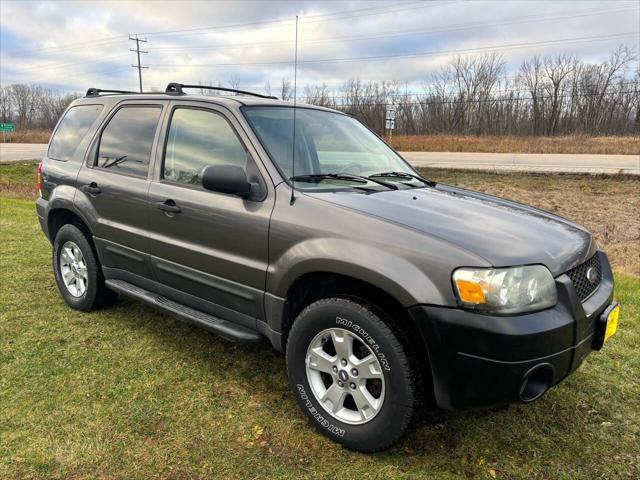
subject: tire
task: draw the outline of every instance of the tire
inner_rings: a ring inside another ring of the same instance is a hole
[[[53,268],[56,282],[61,295],[67,305],[74,309],[82,311],[91,311],[109,305],[115,301],[117,294],[106,287],[100,264],[93,246],[82,231],[77,227],[71,224],[66,224],[60,228],[56,235],[53,245],[52,258]],[[69,286],[65,281],[65,276],[73,277]]]
[[[360,299],[335,297],[319,300],[306,307],[295,320],[288,339],[286,354],[288,376],[299,405],[318,431],[349,449],[368,453],[387,449],[405,434],[411,422],[415,408],[416,376],[407,348],[390,327],[390,320],[382,311]],[[346,365],[341,361],[344,355],[350,356]],[[353,348],[353,355],[348,354],[349,343]],[[366,380],[370,375],[379,377]],[[324,402],[319,401],[325,395]]]

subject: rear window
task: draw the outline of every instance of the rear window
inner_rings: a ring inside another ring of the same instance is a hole
[[[67,161],[72,159],[80,143],[103,109],[103,105],[81,105],[72,107],[68,110],[59,125],[50,143],[47,156],[53,159]]]
[[[118,110],[103,130],[97,155],[96,166],[115,172],[145,177],[147,175],[152,148],[161,110],[161,106],[127,106]]]

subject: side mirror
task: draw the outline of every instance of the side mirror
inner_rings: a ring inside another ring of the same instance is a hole
[[[202,172],[202,184],[205,189],[223,193],[236,195],[242,198],[248,198],[251,194],[251,185],[248,180],[245,170],[235,165],[215,165],[205,167]]]

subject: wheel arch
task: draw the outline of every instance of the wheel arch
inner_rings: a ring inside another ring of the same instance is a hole
[[[53,244],[58,231],[66,224],[72,224],[82,231],[89,241],[91,245],[93,245],[92,232],[87,222],[73,209],[66,205],[53,206],[49,211],[47,217],[47,227],[50,239]]]
[[[282,351],[286,351],[288,336],[297,316],[305,307],[318,300],[334,296],[350,298],[363,301],[382,311],[387,319],[388,326],[392,329],[409,348],[421,372],[423,387],[425,384],[430,395],[432,391],[431,370],[428,351],[424,342],[419,328],[405,306],[389,292],[373,284],[361,279],[343,274],[326,271],[317,271],[304,274],[297,278],[288,289],[282,310],[281,327],[282,334],[280,338]]]

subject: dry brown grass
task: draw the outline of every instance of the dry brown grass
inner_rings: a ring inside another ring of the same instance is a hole
[[[500,136],[470,136],[448,135],[421,135],[419,136],[394,136],[391,140],[391,145],[399,151],[465,152],[498,153],[549,153],[584,154],[613,154],[640,155],[640,136],[603,137],[581,136],[536,137]]]
[[[6,143],[37,143],[39,144],[44,143],[44,144],[48,143],[51,135],[51,130],[24,130],[22,131],[17,131],[6,135]],[[0,134],[0,143],[5,143],[5,137]]]

